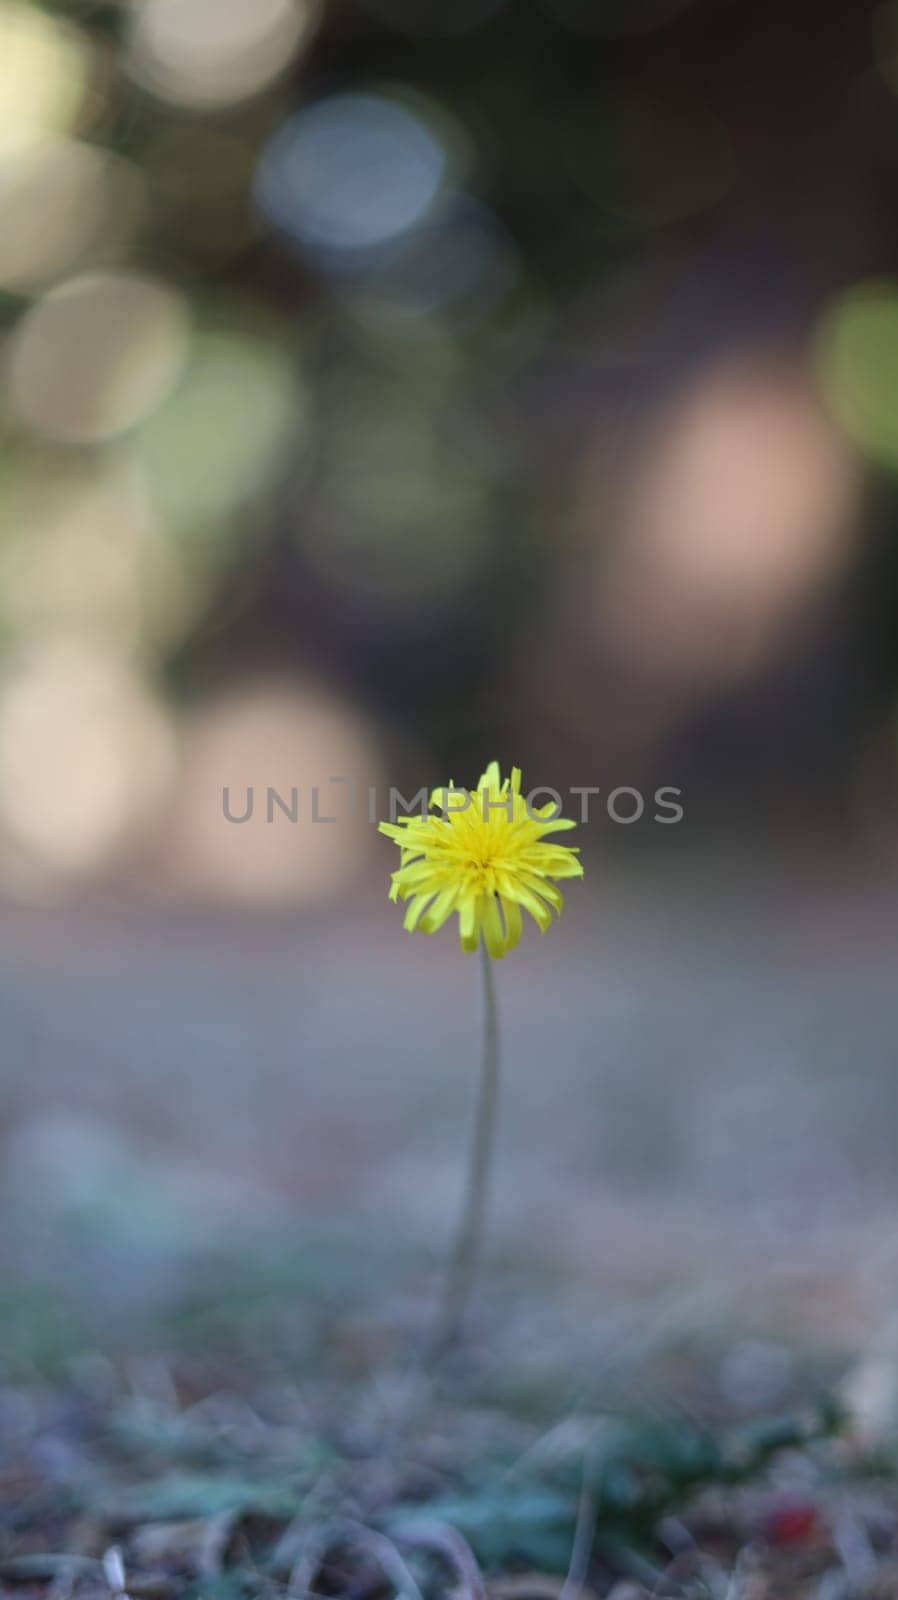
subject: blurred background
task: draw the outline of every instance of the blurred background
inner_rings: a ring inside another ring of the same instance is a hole
[[[452,938],[409,939],[385,894],[394,851],[331,778],[386,791],[475,779],[488,758],[523,766],[525,785],[600,787],[581,839],[588,876],[545,943],[533,931],[499,974],[507,1072],[492,1246],[497,1258],[553,1276],[544,1315],[558,1325],[654,1294],[818,1342],[888,1341],[898,1285],[898,966],[898,4],[710,0],[0,0],[0,1171],[3,1356],[26,1362],[82,1320],[109,1327],[183,1296],[210,1254],[235,1250],[247,1270],[278,1239],[291,1260],[325,1245],[351,1293],[385,1281],[421,1284],[443,1251],[458,1199],[477,1038],[477,975]],[[615,787],[682,789],[683,821],[613,823],[603,800]],[[264,813],[266,787],[298,794],[299,820]],[[749,1360],[733,1383],[781,1370]],[[335,822],[312,823],[312,787]]]

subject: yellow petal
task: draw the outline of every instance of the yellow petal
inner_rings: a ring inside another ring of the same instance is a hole
[[[514,899],[526,909],[536,922],[541,932],[545,932],[551,924],[552,919],[551,910],[539,896],[535,894],[521,882],[515,884],[514,893]]]
[[[453,885],[441,891],[436,897],[431,907],[422,918],[419,925],[421,931],[430,934],[439,930],[451,914],[457,898],[457,888]]]
[[[522,930],[522,920],[520,908],[514,900],[503,897],[501,903],[506,932],[506,948],[510,950],[514,949],[520,941]]]
[[[478,791],[486,788],[492,793],[498,790],[501,786],[501,778],[498,761],[491,761],[487,768],[480,778],[477,785]]]
[[[467,949],[476,949],[479,938],[479,930],[477,918],[477,904],[476,897],[470,892],[459,898],[459,932],[463,947]]]
[[[404,918],[404,926],[407,931],[413,932],[433,898],[432,894],[424,893],[413,898],[409,905]]]
[[[474,951],[482,939],[488,952],[497,959],[516,946],[521,936],[523,907],[544,932],[551,923],[553,910],[560,914],[564,902],[556,882],[584,875],[577,850],[554,842],[553,835],[576,827],[574,820],[556,816],[551,801],[531,816],[521,791],[522,773],[517,767],[503,780],[498,762],[490,761],[475,790],[459,789],[454,783],[432,790],[427,818],[408,812],[380,825],[380,831],[399,847],[399,870],[391,876],[390,899],[406,901],[405,928],[432,934],[455,912],[459,918],[459,937],[463,950]]]
[[[499,959],[504,955],[506,947],[505,936],[500,915],[498,898],[491,894],[484,894],[481,912],[481,920],[484,938],[489,955],[495,959]]]

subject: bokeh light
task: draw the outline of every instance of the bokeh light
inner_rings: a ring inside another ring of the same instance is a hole
[[[184,766],[176,805],[167,831],[165,867],[177,892],[225,903],[281,907],[321,904],[344,896],[372,858],[376,833],[368,818],[368,788],[381,782],[382,767],[373,735],[358,713],[320,686],[267,678],[221,693],[195,709],[184,729]],[[297,789],[297,822],[290,821],[276,805],[267,821],[266,791],[271,786],[289,807]],[[245,823],[229,822],[223,810],[223,786],[228,788],[231,815],[239,818],[247,811],[247,789],[253,789],[253,813]],[[331,784],[331,778],[352,779],[356,787],[353,805],[346,783]],[[337,820],[314,822],[312,788],[318,788],[317,815]]]
[[[290,447],[294,463],[300,457],[303,437],[310,425],[310,402],[285,345],[275,343],[274,330],[264,322],[254,327],[251,316],[240,321],[235,313],[230,324],[226,321],[197,331],[181,378],[163,406],[138,430],[137,453],[145,468],[153,498],[166,525],[178,535],[188,551],[200,547],[205,555],[220,559],[228,552],[235,528],[231,518],[267,487]]]
[[[860,482],[852,453],[821,411],[807,376],[787,361],[754,359],[715,366],[669,407],[635,461],[623,493],[616,539],[600,559],[599,624],[604,644],[637,670],[687,682],[721,684],[757,669],[788,636],[789,625],[843,571],[856,545]]]
[[[731,138],[724,94],[687,94],[667,71],[669,46],[701,26],[687,0],[537,0],[523,25],[509,0],[355,0],[347,10],[308,0],[134,0],[53,10],[0,0],[10,137],[0,112],[0,251],[7,436],[0,483],[0,652],[91,640],[145,685],[158,673],[171,704],[240,640],[254,666],[264,638],[274,657],[321,649],[304,635],[309,608],[334,610],[334,663],[352,681],[382,646],[458,628],[488,657],[492,628],[513,635],[534,577],[545,574],[565,603],[544,613],[545,650],[565,654],[558,618],[573,614],[596,677],[570,711],[595,730],[625,677],[661,736],[669,706],[660,685],[679,685],[680,702],[762,673],[825,602],[857,552],[858,478],[847,438],[890,466],[898,453],[891,402],[897,292],[888,281],[823,294],[818,366],[834,429],[792,358],[766,359],[779,337],[753,295],[745,357],[715,361],[673,390],[691,332],[690,237],[713,244],[740,203],[738,158],[755,159],[736,104]],[[536,97],[518,67],[549,49],[558,72]],[[713,340],[725,339],[729,301],[725,258]],[[603,395],[593,411],[592,377],[567,409],[582,356]],[[876,49],[887,60],[891,4],[875,24]],[[606,403],[604,394],[641,389],[648,404]],[[563,538],[572,492],[582,541]],[[537,510],[526,504],[534,464]]]
[[[212,110],[238,103],[260,92],[287,69],[301,45],[310,38],[319,12],[314,0],[243,0],[134,0],[127,58],[131,72],[150,92],[176,105],[201,110]]]
[[[853,439],[872,459],[889,468],[898,468],[898,283],[884,281],[859,284],[829,307],[820,327],[817,348],[821,381],[832,412]]]
[[[117,657],[105,655],[82,640],[55,639],[35,646],[9,662],[0,680],[0,826],[9,849],[17,849],[50,879],[93,872],[109,863],[155,819],[175,773],[175,744],[170,719],[159,702]]]
[[[35,6],[15,0],[0,0],[0,156],[23,149],[51,134],[68,132],[78,126],[84,115],[91,82],[91,55],[84,37],[72,27]]]
[[[20,416],[37,431],[55,439],[75,443],[103,440],[125,431],[155,408],[174,384],[187,353],[189,317],[185,301],[174,290],[149,277],[135,274],[96,273],[78,277],[51,291],[21,320],[15,335],[11,363],[13,394]]]
[[[192,615],[186,577],[175,552],[153,516],[140,472],[127,460],[60,455],[44,450],[11,457],[6,463],[0,498],[0,638],[15,641],[56,635],[79,636],[126,655],[146,657],[178,637]]]
[[[138,168],[123,158],[92,145],[72,140],[49,139],[20,151],[0,152],[0,288],[23,291],[83,267],[108,263],[123,255],[133,242],[145,212],[145,186]]]
[[[444,128],[401,100],[377,93],[343,93],[317,102],[301,110],[278,130],[263,152],[257,175],[256,199],[264,214],[282,231],[331,266],[353,266],[358,255],[386,247],[428,218],[450,177],[452,166]]]

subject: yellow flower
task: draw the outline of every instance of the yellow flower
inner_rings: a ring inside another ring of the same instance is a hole
[[[403,924],[408,931],[435,932],[457,911],[462,950],[475,951],[482,936],[489,955],[498,958],[515,947],[521,937],[522,908],[529,912],[543,933],[563,907],[562,895],[551,880],[584,876],[576,849],[546,842],[546,836],[577,825],[557,815],[554,803],[529,809],[520,791],[520,769],[513,769],[510,779],[501,780],[498,763],[492,761],[473,792],[448,786],[432,792],[429,804],[443,816],[402,815],[394,823],[380,822],[380,831],[400,845],[400,868],[392,874],[390,900],[410,901]]]

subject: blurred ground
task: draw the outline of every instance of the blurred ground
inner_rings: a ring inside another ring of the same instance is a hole
[[[898,933],[893,885],[815,879],[683,861],[647,875],[606,870],[543,942],[536,933],[498,970],[505,1059],[492,1247],[495,1260],[559,1278],[550,1314],[565,1320],[560,1296],[697,1298],[692,1315],[798,1330],[814,1345],[861,1346],[892,1318],[898,1287],[894,1142],[898,1113],[893,1016]],[[197,1254],[243,1236],[335,1230],[345,1239],[380,1239],[395,1289],[410,1267],[439,1261],[457,1207],[476,1067],[478,975],[452,939],[409,939],[378,892],[342,916],[222,921],[127,909],[17,915],[14,945],[6,928],[2,983],[5,1039],[2,1129],[3,1252],[7,1273],[92,1280],[103,1304],[146,1306],[181,1288]]]

